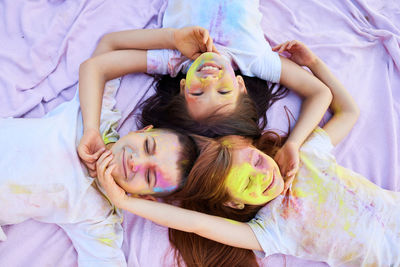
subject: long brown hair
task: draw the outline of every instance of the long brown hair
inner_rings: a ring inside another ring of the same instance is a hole
[[[181,207],[242,222],[246,222],[253,218],[257,212],[262,206],[247,205],[242,209],[235,209],[223,204],[232,199],[224,183],[232,164],[232,154],[234,150],[251,144],[251,139],[237,136],[227,136],[212,140],[208,140],[207,143],[202,145],[201,153],[195,163],[182,190],[174,195],[174,199],[180,203]],[[204,238],[192,233],[183,232],[173,229],[169,229],[169,235],[170,241],[175,249],[175,259],[178,266],[182,266],[182,260],[188,267],[203,266],[201,267],[218,266],[258,266],[254,253],[250,250],[229,246]],[[262,147],[265,152],[272,156],[280,145],[279,135],[272,132],[267,132],[253,144]]]

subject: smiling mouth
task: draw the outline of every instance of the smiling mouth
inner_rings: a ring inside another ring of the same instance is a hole
[[[275,180],[275,172],[273,172],[272,182],[271,180],[271,182],[263,192],[262,194],[264,195],[273,185]]]
[[[222,68],[222,67],[217,64],[213,62],[207,62],[199,66],[199,67],[196,71],[202,74],[214,74],[219,72]]]

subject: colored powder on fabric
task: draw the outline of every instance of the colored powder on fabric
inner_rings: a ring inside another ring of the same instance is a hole
[[[32,192],[28,187],[19,185],[18,185],[13,184],[9,185],[11,192],[15,194],[31,194]]]

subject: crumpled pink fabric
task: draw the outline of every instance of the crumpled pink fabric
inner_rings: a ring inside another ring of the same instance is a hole
[[[360,173],[385,189],[400,190],[400,37],[400,2],[389,0],[350,0],[322,1],[262,0],[259,7],[263,15],[262,27],[272,46],[287,40],[297,39],[305,43],[322,58],[354,97],[361,110],[360,118],[351,133],[335,150],[339,163]],[[90,56],[101,36],[107,32],[137,28],[156,28],[161,26],[162,13],[167,2],[159,0],[122,0],[118,1],[102,0],[63,1],[59,0],[39,1],[5,0],[0,3],[0,117],[40,117],[59,104],[70,99],[74,95],[78,78],[79,64]],[[54,225],[29,220],[23,223],[4,227],[8,240],[0,243],[0,266],[76,266],[76,253],[69,239],[61,229]],[[129,266],[173,266],[173,259],[166,229],[132,214],[125,213],[124,227],[125,231],[123,247]],[[123,117],[120,132],[124,134],[136,128],[135,119],[138,101],[152,93],[152,78],[144,73],[123,76],[121,87],[117,95],[117,108],[121,110]],[[288,125],[284,109],[288,108],[297,118],[301,102],[294,93],[272,106],[268,114],[271,128],[287,131]],[[312,262],[285,255],[274,255],[260,261],[261,266],[326,266],[325,263]]]

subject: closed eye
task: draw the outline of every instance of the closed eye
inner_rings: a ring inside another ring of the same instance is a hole
[[[150,169],[147,169],[146,172],[145,176],[146,180],[147,183],[150,188]]]
[[[223,95],[231,93],[231,91],[218,91],[220,92],[218,93]]]
[[[157,183],[157,179],[156,172],[154,168],[148,168],[146,171],[145,175],[146,181],[149,187],[151,188],[155,187],[156,183]]]
[[[248,177],[246,185],[243,190],[244,191],[249,187],[250,183],[250,177]]]
[[[199,92],[197,93],[189,93],[194,96],[199,96],[203,94],[203,92]]]
[[[149,142],[148,138],[146,138],[144,144],[144,150],[146,154],[149,154]]]

